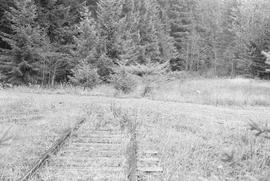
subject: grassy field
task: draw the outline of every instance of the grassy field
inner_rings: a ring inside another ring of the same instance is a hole
[[[270,82],[241,79],[216,79],[212,80],[198,79],[192,80],[172,81],[168,83],[157,84],[152,87],[150,93],[145,97],[141,97],[144,87],[142,86],[129,95],[122,95],[109,86],[100,87],[90,91],[77,88],[69,88],[47,89],[22,87],[13,89],[0,91],[0,123],[1,133],[10,128],[9,135],[13,138],[0,145],[0,180],[16,180],[26,171],[36,158],[46,150],[58,136],[80,119],[87,118],[93,105],[104,108],[104,110],[108,110],[112,103],[123,109],[127,109],[132,118],[139,122],[138,130],[142,136],[143,141],[159,151],[164,171],[163,176],[164,180],[205,181],[241,180],[246,181],[262,181],[270,178],[270,140],[263,137],[263,135],[257,136],[250,129],[250,122],[254,122],[261,126],[267,127],[270,116]]]
[[[22,95],[19,93],[0,92],[0,137],[2,137],[5,130],[9,129],[7,136],[8,140],[0,144],[0,180],[15,180],[19,178],[23,172],[25,172],[34,161],[59,137],[59,135],[63,134],[65,130],[69,128],[78,120],[84,118],[87,113],[85,109],[84,105],[71,102],[67,100],[61,100],[47,99],[47,97],[28,94]]]
[[[193,103],[206,105],[225,106],[270,106],[270,82],[268,81],[248,79],[239,78],[233,79],[204,79],[199,78],[195,79],[185,79],[152,81],[148,83],[144,83],[140,80],[135,90],[128,94],[124,94],[120,91],[116,90],[110,85],[102,85],[90,90],[71,86],[57,86],[53,88],[42,88],[37,86],[31,87],[19,87],[15,89],[21,92],[43,94],[56,94],[90,96],[101,96],[121,98],[147,98],[153,100],[168,101],[186,103]],[[144,93],[148,87],[147,94]]]
[[[179,102],[200,103],[198,104],[215,105],[240,106],[270,106],[270,81],[264,81],[245,79],[239,78],[237,79],[204,79],[180,81],[174,81],[157,85],[156,89],[154,89],[151,96],[153,99],[174,101]]]

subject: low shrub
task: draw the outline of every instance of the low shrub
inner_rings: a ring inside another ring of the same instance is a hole
[[[85,88],[93,88],[100,83],[100,79],[98,73],[97,74],[97,69],[93,68],[89,65],[87,63],[83,63],[77,66],[75,70],[73,70],[74,76],[72,77],[70,77],[71,83],[76,86],[81,86]]]
[[[170,72],[166,74],[167,79],[174,80],[183,80],[181,81],[195,79],[200,77],[200,75],[199,74],[195,72],[183,71],[173,71],[175,72]]]
[[[98,60],[97,68],[97,72],[99,76],[102,81],[108,83],[110,79],[111,74],[112,76],[114,64],[112,59],[108,58],[106,55],[102,55]]]
[[[137,84],[134,78],[128,73],[122,70],[112,75],[112,81],[111,81],[115,89],[121,91],[126,94],[130,93],[131,92],[136,88]]]
[[[150,85],[152,84],[146,84],[144,87],[142,94],[142,97],[146,97],[150,95],[153,90],[153,86]]]

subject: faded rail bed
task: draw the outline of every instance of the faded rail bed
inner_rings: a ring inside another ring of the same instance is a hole
[[[91,121],[80,120],[74,127],[70,129],[58,140],[53,145],[34,165],[19,181],[34,180],[53,180],[58,181],[67,180],[89,180],[100,181],[104,180],[121,181],[127,181],[148,180],[151,178],[156,180],[160,180],[159,175],[163,170],[158,166],[159,160],[157,157],[157,152],[149,150],[145,150],[143,145],[137,140],[138,131],[134,125],[131,129],[128,124],[125,129],[121,123],[122,115],[118,115],[118,117],[105,118],[102,111],[94,116],[95,124]],[[131,126],[133,121],[128,121]]]

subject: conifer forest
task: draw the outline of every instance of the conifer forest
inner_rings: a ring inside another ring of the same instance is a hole
[[[261,53],[270,51],[270,1],[265,0],[172,0],[29,0],[0,0],[0,81],[17,85],[26,84],[52,85],[60,83],[85,84],[89,87],[98,82],[110,82],[113,76],[121,69],[143,76],[150,67],[153,71],[159,67],[166,67],[166,72],[187,71],[217,77],[234,77],[239,75],[248,77],[268,79],[270,74],[270,65],[266,62],[267,56]]]

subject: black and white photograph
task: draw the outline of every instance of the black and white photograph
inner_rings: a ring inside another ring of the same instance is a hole
[[[270,181],[270,0],[0,0],[0,181]]]

